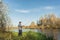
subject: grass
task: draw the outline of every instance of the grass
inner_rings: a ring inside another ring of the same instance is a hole
[[[23,31],[22,36],[18,36],[18,32],[6,32],[4,33],[0,32],[0,40],[49,40],[51,38],[45,38],[47,37],[43,34],[36,32],[28,31],[30,32],[24,32]],[[52,40],[53,40],[53,39],[52,38]]]
[[[13,34],[12,39],[15,40],[46,40],[47,39],[46,36],[40,33],[34,32],[28,31],[30,32],[25,32],[21,35],[23,36],[18,36],[18,33],[17,32],[13,32]]]

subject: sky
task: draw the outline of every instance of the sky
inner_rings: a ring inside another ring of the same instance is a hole
[[[8,14],[11,19],[13,25],[16,26],[17,26],[19,21],[23,22],[22,23],[22,25],[30,25],[32,21],[36,23],[40,18],[40,17],[45,15],[48,14],[53,13],[57,16],[60,16],[60,0],[3,0],[4,4],[6,4],[8,7]]]

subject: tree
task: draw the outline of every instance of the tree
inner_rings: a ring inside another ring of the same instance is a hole
[[[7,12],[8,14],[7,10],[7,6],[1,1],[0,2],[0,27],[2,31],[5,31],[6,30],[6,26],[10,25],[10,23],[8,22],[10,22]]]
[[[54,14],[50,14],[45,17],[45,16],[41,20],[38,21],[42,23],[41,25],[39,24],[39,27],[41,27],[42,28],[42,32],[46,34],[49,40],[50,39],[50,37],[55,37],[56,38],[55,36],[57,36],[56,32],[60,32],[59,30],[60,30],[60,18],[55,16]],[[41,21],[42,21],[42,22]],[[43,28],[42,27],[43,27]],[[51,38],[52,39],[52,38]]]

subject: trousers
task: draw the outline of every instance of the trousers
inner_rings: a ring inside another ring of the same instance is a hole
[[[19,34],[19,36],[22,35],[22,30],[19,30],[18,36]]]

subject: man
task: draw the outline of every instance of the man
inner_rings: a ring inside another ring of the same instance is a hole
[[[18,36],[22,35],[22,26],[20,21],[18,25],[19,33],[18,31]]]

